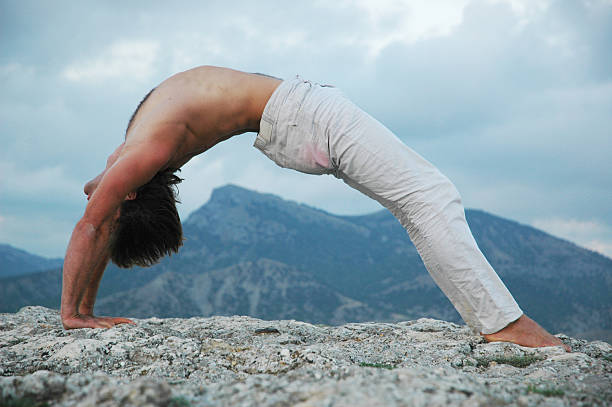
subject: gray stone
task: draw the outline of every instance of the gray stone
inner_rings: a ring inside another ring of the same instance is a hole
[[[589,342],[558,335],[576,351],[568,354],[559,347],[533,349],[507,343],[486,343],[464,326],[432,319],[422,319],[397,323],[356,323],[339,326],[318,326],[296,321],[265,321],[244,316],[179,319],[136,319],[136,325],[123,325],[108,329],[84,329],[63,331],[57,311],[39,307],[27,307],[14,314],[0,314],[0,400],[23,398],[45,401],[54,406],[163,406],[167,405],[246,406],[469,406],[507,405],[530,406],[603,406],[612,403],[612,366],[610,345],[602,342]]]

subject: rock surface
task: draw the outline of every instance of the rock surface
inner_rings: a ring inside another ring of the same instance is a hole
[[[486,343],[464,326],[432,319],[423,319],[398,323],[359,323],[340,326],[318,326],[296,321],[267,321],[241,316],[180,319],[136,319],[136,326],[122,325],[109,330],[97,329],[63,330],[57,311],[41,307],[27,307],[14,314],[0,314],[0,401],[31,399],[33,405],[44,401],[51,406],[328,406],[562,406],[567,405],[602,406],[612,404],[612,346],[603,342],[588,342],[558,335],[575,350],[568,354],[558,347],[532,349],[506,343]]]

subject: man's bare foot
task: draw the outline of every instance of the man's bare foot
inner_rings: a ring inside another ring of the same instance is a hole
[[[530,318],[523,314],[519,319],[511,323],[501,330],[495,333],[489,334],[481,334],[487,342],[494,342],[498,341],[507,342],[511,342],[523,346],[530,347],[563,346],[567,352],[571,352],[571,348],[556,337],[552,335]]]

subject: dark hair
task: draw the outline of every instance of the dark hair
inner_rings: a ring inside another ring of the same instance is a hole
[[[177,196],[177,184],[183,180],[175,175],[176,169],[167,169],[157,173],[148,183],[137,189],[135,199],[124,201],[121,206],[118,222],[112,235],[110,251],[113,263],[122,268],[128,268],[135,265],[147,267],[157,263],[161,257],[177,252],[183,241],[181,222],[176,208]]]

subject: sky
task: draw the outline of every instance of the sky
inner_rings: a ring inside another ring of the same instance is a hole
[[[392,130],[402,141],[428,159],[455,183],[467,208],[476,208],[534,227],[612,257],[612,17],[612,0],[350,0],[294,2],[276,1],[189,1],[167,2],[135,1],[0,1],[0,242],[48,257],[63,257],[73,227],[87,206],[82,184],[103,170],[107,157],[123,140],[127,121],[143,95],[170,75],[200,65],[216,65],[292,79],[296,74],[316,82],[334,84],[357,104]],[[330,176],[305,175],[278,167],[253,147],[254,132],[232,138],[189,162],[182,170],[180,213],[183,219],[209,199],[212,189],[230,183],[307,204],[337,214],[364,214],[382,209],[379,205]]]

